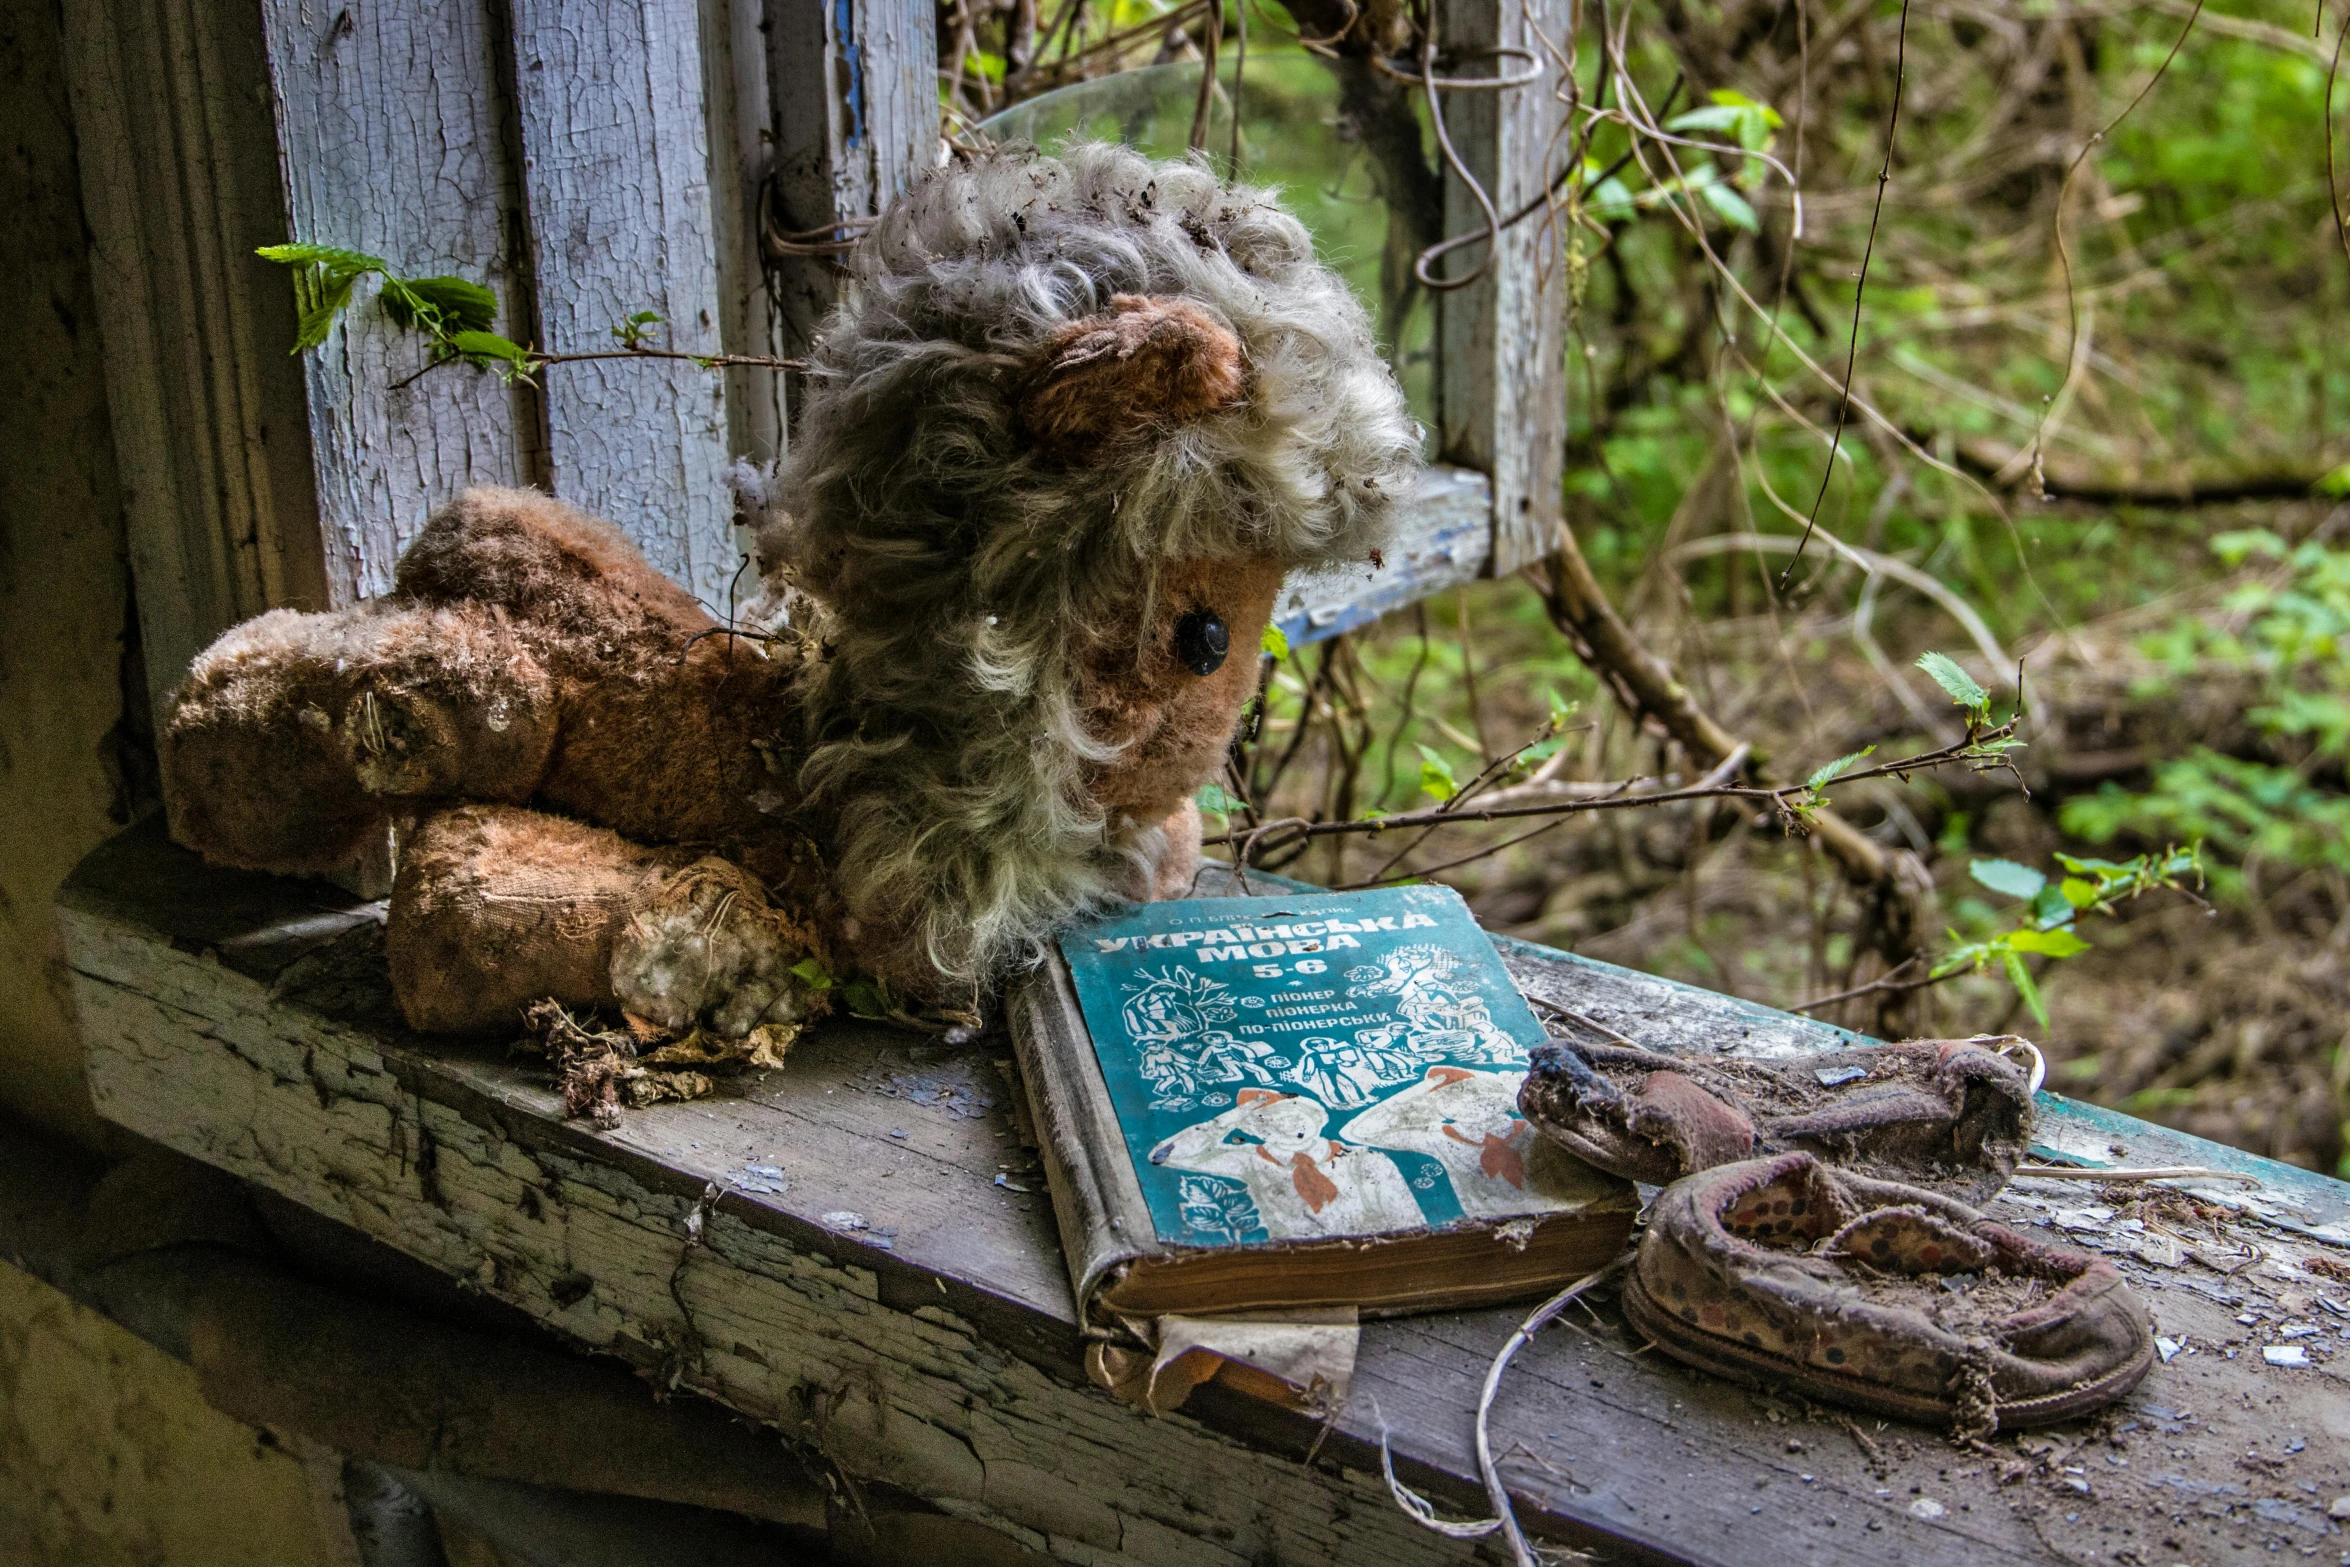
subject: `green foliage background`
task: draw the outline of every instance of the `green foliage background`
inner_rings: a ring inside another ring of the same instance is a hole
[[[2015,781],[1947,770],[1836,796],[1881,841],[1914,851],[1939,884],[1940,925],[1906,1023],[1921,1032],[2026,1026],[2045,1036],[2065,1087],[2308,1164],[2341,1164],[2350,1109],[2350,971],[2338,933],[2350,929],[2350,707],[2339,640],[2350,617],[2350,516],[2336,502],[2350,450],[2350,372],[2337,329],[2350,288],[2327,192],[2327,59],[2304,10],[2258,0],[2097,12],[2039,3],[1809,5],[1722,2],[1635,8],[1622,25],[1628,72],[1667,130],[1726,149],[1695,152],[1604,122],[1577,148],[1552,240],[1571,293],[1568,508],[1574,533],[1617,604],[1716,717],[1797,779],[1949,742],[1953,686],[1908,668],[1924,652],[2008,711],[2020,658],[2028,713]],[[1208,804],[1325,819],[1425,808],[1535,736],[1504,778],[1522,780],[1565,747],[1570,782],[1685,774],[1687,761],[1627,718],[1571,649],[1529,585],[1505,581],[1275,662],[1256,742]],[[1331,882],[1425,867],[1465,888],[1490,923],[1785,1005],[1879,975],[1861,912],[1800,839],[1727,809],[1575,821],[1465,865],[1448,862],[1504,836],[1456,828],[1390,867],[1394,844],[1321,840],[1293,867]],[[1262,92],[1242,116],[1252,176],[1280,182],[1381,310],[1401,368],[1425,403],[1425,311],[1395,266],[1394,190],[1281,9],[1250,8]],[[941,12],[942,59],[966,44],[996,108],[1021,89],[1007,17],[960,1]],[[1854,387],[1899,435],[1854,415],[1822,494],[1826,442],[1848,347]],[[1778,582],[1817,497],[1819,528],[1858,554],[1813,544],[1784,592]],[[1061,37],[1113,37],[1132,8],[1082,8]],[[1581,103],[1599,99],[1597,22],[1575,39]],[[1896,90],[1902,111],[1880,214],[1875,185]],[[1080,98],[1065,93],[1026,124],[1071,129]],[[1149,130],[1160,144],[1188,130],[1187,92]],[[1927,574],[1941,601],[1867,565],[1875,558]],[[1805,202],[1799,240],[1786,182],[1752,153],[1798,172]],[[1226,73],[1239,10],[1223,7]],[[1036,91],[1068,80],[1032,63]],[[1861,255],[1872,256],[1854,339]]]

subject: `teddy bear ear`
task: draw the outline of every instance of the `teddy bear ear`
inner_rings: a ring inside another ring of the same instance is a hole
[[[1048,339],[1019,395],[1019,415],[1027,433],[1041,452],[1068,463],[1083,463],[1100,453],[1241,402],[1245,388],[1245,357],[1233,331],[1199,304],[1178,298],[1117,295],[1109,311],[1068,324]]]

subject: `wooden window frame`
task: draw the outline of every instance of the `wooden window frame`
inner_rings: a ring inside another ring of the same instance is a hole
[[[421,347],[371,310],[347,312],[319,351],[292,355],[291,279],[252,252],[295,237],[371,251],[413,276],[457,271],[490,282],[506,335],[570,351],[602,345],[608,325],[641,308],[661,313],[669,347],[784,355],[803,345],[832,301],[833,273],[821,259],[766,264],[763,230],[822,231],[875,213],[938,153],[934,19],[922,0],[467,0],[340,5],[309,0],[100,0],[67,8],[68,60],[150,691],[162,703],[201,647],[231,625],[271,607],[336,608],[387,590],[398,553],[434,509],[474,483],[535,484],[620,525],[662,570],[721,607],[740,564],[726,470],[738,456],[771,461],[788,439],[784,377],[758,368],[711,373],[679,361],[552,366],[534,387],[456,368],[421,374]],[[1548,224],[1509,230],[1480,281],[1438,299],[1438,455],[1386,568],[1301,575],[1276,612],[1294,644],[1342,633],[1456,583],[1515,570],[1550,553],[1558,530],[1563,442],[1562,277]],[[1544,188],[1562,110],[1551,93],[1447,93],[1453,145],[1505,212]],[[1564,27],[1564,0],[1439,0],[1439,30],[1476,59],[1509,59]],[[1471,194],[1447,170],[1446,221],[1456,233],[1479,222]]]

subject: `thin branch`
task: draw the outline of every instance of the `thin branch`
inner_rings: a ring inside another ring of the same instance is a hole
[[[699,354],[684,351],[647,348],[625,348],[612,350],[575,353],[544,353],[534,350],[524,350],[526,363],[518,372],[526,376],[547,365],[589,361],[636,359],[689,361],[709,371],[741,367],[800,372],[808,367],[804,360],[755,355]],[[417,371],[390,384],[390,390],[402,389],[434,371],[455,364],[474,364],[476,368],[496,368],[498,364],[485,364],[462,354],[451,353],[432,359]]]
[[[2336,163],[2333,100],[2344,43],[2350,40],[2350,14],[2346,14],[2345,19],[2329,64],[2324,104],[2324,121],[2329,209],[2346,262],[2350,264],[2350,224],[2346,224],[2342,209]]]
[[[706,369],[743,368],[763,368],[781,371],[801,371],[807,368],[807,361],[770,356],[727,354],[701,354],[684,351],[646,348],[632,348],[578,353],[540,353],[532,350],[529,355],[534,365],[621,359],[656,359],[689,361]]]
[[[1351,883],[1336,890],[1357,890],[1405,879],[1429,876],[1497,855],[1522,843],[1566,825],[1569,818],[1563,815],[1541,826],[1498,843],[1432,866],[1419,867],[1389,874],[1395,863],[1414,851],[1427,834],[1407,847],[1370,879]],[[1726,781],[1742,768],[1751,753],[1751,747],[1742,746],[1708,776],[1707,781]],[[1602,794],[1586,797],[1592,799],[1605,799],[1611,796]],[[1632,780],[1617,787],[1629,789]]]
[[[1434,292],[1451,292],[1470,286],[1490,271],[1498,256],[1502,226],[1492,198],[1462,158],[1453,143],[1438,94],[1438,85],[1433,73],[1435,43],[1432,17],[1421,43],[1419,80],[1424,92],[1436,139],[1446,162],[1471,194],[1484,220],[1485,250],[1477,265],[1464,277],[1438,280],[1428,269],[1430,255],[1426,251],[1414,261],[1413,274],[1420,285]]]
[[[2019,720],[2013,718],[1994,728],[1977,732],[1965,741],[1871,767],[1846,772],[1816,787],[1808,783],[1766,786],[1710,782],[1657,791],[1511,806],[1454,809],[1451,805],[1390,817],[1317,822],[1295,817],[1270,821],[1246,836],[1251,849],[1268,837],[1283,848],[1302,840],[1341,834],[1374,834],[1427,827],[1655,806],[1705,799],[1736,799],[1770,803],[1789,821],[1801,820],[1810,807],[1800,801],[1844,785],[1891,776],[1907,780],[1912,773],[1960,762],[2005,767],[2005,758],[1984,748],[2012,737]],[[1744,765],[1751,749],[1739,744],[1724,761]],[[1229,833],[1202,839],[1211,845],[1235,842],[1237,836]]]
[[[1907,993],[1940,983],[1971,970],[1953,970],[1948,973],[1905,980],[1895,979],[1897,975],[1922,959],[1923,954],[1913,954],[1874,981],[1815,998],[1786,1008],[1788,1012],[1801,1013],[1817,1011],[1838,1003],[1878,993]]]
[[[1834,471],[1834,462],[1849,415],[1865,289],[1893,161],[1905,80],[1906,58],[1906,28],[1910,7],[1909,0],[1902,0],[1897,41],[1896,73],[1888,124],[1885,155],[1878,178],[1870,225],[1856,285],[1854,310],[1848,347],[1847,366],[1837,406],[1837,417],[1820,488],[1793,558],[1779,578],[1778,591],[1785,593],[1812,535]]]

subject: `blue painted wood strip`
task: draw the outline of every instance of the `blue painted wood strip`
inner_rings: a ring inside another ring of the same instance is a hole
[[[1491,553],[1491,485],[1484,473],[1436,464],[1424,470],[1418,491],[1379,567],[1367,562],[1296,573],[1285,584],[1276,605],[1275,622],[1294,647],[1367,626],[1385,614],[1482,575]]]

